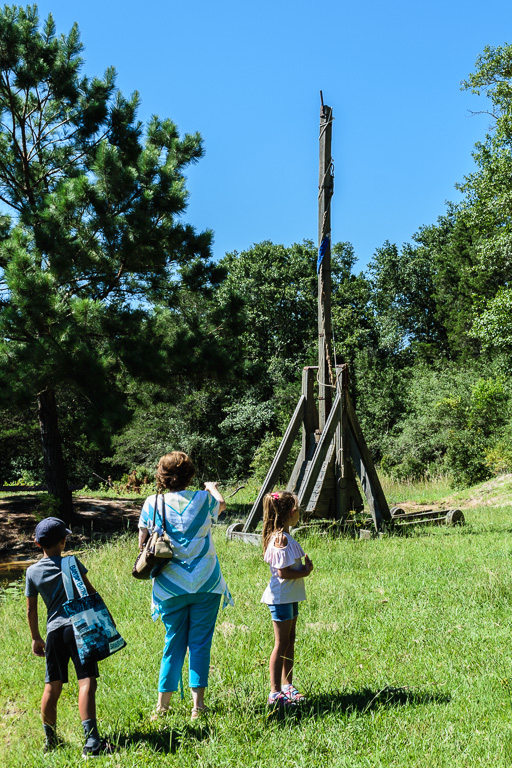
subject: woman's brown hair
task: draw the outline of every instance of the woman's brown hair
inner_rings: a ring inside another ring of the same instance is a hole
[[[300,505],[296,495],[286,491],[266,494],[263,499],[263,530],[262,534],[263,542],[263,551],[265,552],[270,540],[271,536],[276,532],[282,531],[290,518],[294,510]]]
[[[174,451],[161,457],[159,461],[156,473],[157,486],[159,490],[182,490],[189,485],[195,474],[195,468],[193,463],[186,453],[179,451]]]

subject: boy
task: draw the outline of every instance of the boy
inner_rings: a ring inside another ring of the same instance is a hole
[[[41,703],[41,715],[46,738],[44,752],[50,751],[60,744],[56,734],[57,706],[63,684],[68,682],[68,662],[71,657],[77,674],[79,689],[78,704],[86,741],[83,750],[83,756],[95,757],[104,752],[105,744],[100,739],[97,727],[95,697],[99,673],[97,663],[82,664],[79,658],[73,628],[69,618],[63,613],[63,605],[67,600],[61,569],[62,553],[65,548],[67,535],[71,533],[61,519],[50,517],[39,522],[35,531],[35,542],[43,551],[44,557],[27,569],[25,594],[27,598],[27,614],[32,640],[32,652],[39,657],[46,656],[46,668],[45,687]],[[37,606],[38,594],[42,597],[47,609],[47,635],[45,644],[39,632]],[[96,591],[86,577],[87,568],[76,558],[85,585],[90,595]]]

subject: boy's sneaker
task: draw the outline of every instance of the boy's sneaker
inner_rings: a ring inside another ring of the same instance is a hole
[[[92,758],[104,756],[110,754],[113,752],[112,746],[106,739],[102,739],[98,742],[89,744],[87,741],[83,749],[82,756],[88,758]]]
[[[55,730],[51,730],[46,726],[45,731],[46,735],[43,749],[43,753],[46,754],[55,750],[62,746],[64,742],[57,734]]]
[[[43,750],[43,754],[47,754],[57,749],[62,746],[64,742],[59,738],[53,739],[51,740],[47,738],[44,745]]]

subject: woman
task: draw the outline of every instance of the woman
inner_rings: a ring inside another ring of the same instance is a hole
[[[173,556],[153,580],[152,603],[152,615],[155,622],[159,615],[165,625],[166,637],[160,669],[157,709],[154,718],[168,710],[172,691],[177,691],[187,647],[189,651],[189,682],[193,699],[192,719],[196,719],[205,710],[204,695],[208,682],[211,644],[221,597],[224,596],[224,606],[233,602],[221,572],[211,535],[211,525],[227,505],[214,482],[205,482],[205,491],[188,491],[187,488],[195,474],[195,467],[186,453],[175,451],[163,456],[159,461],[156,477],[159,494],[146,498],[139,520],[139,547],[143,546],[152,529],[155,503],[157,498],[156,525],[162,528],[162,509],[165,515],[165,530],[172,540]]]

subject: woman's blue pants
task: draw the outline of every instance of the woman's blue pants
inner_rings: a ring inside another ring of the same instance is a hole
[[[221,595],[210,593],[196,593],[174,597],[167,600],[160,605],[160,614],[166,630],[165,644],[161,663],[158,688],[159,692],[172,692],[177,691],[186,652],[188,646],[189,652],[189,686],[193,688],[206,687],[208,683],[211,645],[217,616],[219,610]]]

